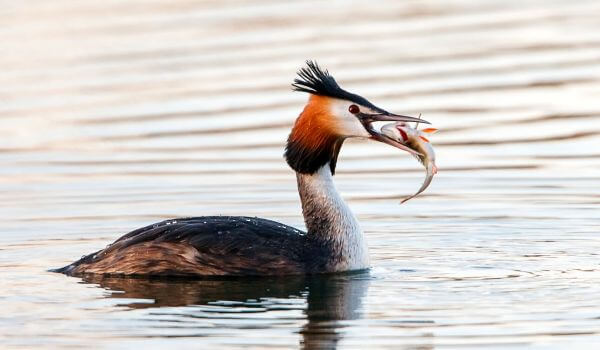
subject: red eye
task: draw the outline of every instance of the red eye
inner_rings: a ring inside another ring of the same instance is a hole
[[[350,113],[355,114],[359,113],[359,111],[360,111],[358,106],[353,104],[351,105],[350,105],[348,110],[349,110]]]

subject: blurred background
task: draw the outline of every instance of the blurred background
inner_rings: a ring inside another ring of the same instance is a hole
[[[300,344],[324,345],[300,339],[307,329],[331,336],[324,348],[404,347],[423,348],[472,346],[559,347],[567,343],[583,347],[600,342],[598,252],[600,248],[600,3],[596,1],[230,1],[31,1],[0,1],[0,211],[3,222],[0,232],[0,345],[7,347],[116,347],[142,343],[147,347],[210,345],[214,347],[286,348]],[[303,228],[294,174],[282,160],[283,147],[291,126],[308,96],[291,91],[290,84],[306,59],[314,59],[333,74],[341,86],[396,114],[421,115],[441,131],[431,137],[440,171],[426,193],[400,206],[399,199],[418,190],[425,176],[422,166],[407,154],[376,142],[347,141],[338,160],[337,186],[360,219],[370,244],[373,270],[359,282],[346,282],[354,301],[346,305],[351,311],[305,327],[311,303],[300,287],[294,298],[268,299],[275,307],[246,304],[222,309],[179,307],[131,310],[113,291],[119,286],[101,286],[46,272],[102,247],[131,229],[170,217],[202,215],[246,215],[266,217]]]

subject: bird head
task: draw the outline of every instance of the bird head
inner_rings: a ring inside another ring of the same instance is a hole
[[[388,144],[413,154],[417,153],[410,148],[383,134],[374,126],[375,122],[385,121],[429,123],[424,120],[408,116],[394,114],[374,105],[365,98],[342,89],[327,70],[322,70],[314,61],[307,61],[307,66],[298,71],[298,76],[292,85],[294,90],[309,93],[310,97],[304,109],[296,121],[288,140],[285,153],[285,157],[289,165],[296,171],[302,173],[313,173],[328,162],[334,174],[338,154],[344,139],[353,137],[367,138]]]

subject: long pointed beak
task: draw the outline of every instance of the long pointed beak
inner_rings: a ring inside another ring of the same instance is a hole
[[[368,114],[360,114],[361,119],[365,119],[370,122],[379,121],[387,121],[410,122],[417,122],[427,124],[432,124],[427,121],[422,119],[408,116],[394,114],[390,113]]]

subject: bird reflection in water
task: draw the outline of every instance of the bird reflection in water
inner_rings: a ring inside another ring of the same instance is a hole
[[[335,349],[344,335],[342,321],[361,319],[361,302],[366,294],[370,280],[369,272],[358,273],[311,276],[288,276],[284,278],[248,278],[189,280],[181,279],[153,279],[108,277],[100,275],[90,275],[83,277],[84,282],[97,284],[116,293],[110,293],[109,298],[126,298],[128,302],[121,305],[136,309],[144,308],[177,307],[192,305],[213,305],[238,307],[243,303],[268,299],[289,299],[290,303],[296,304],[299,297],[307,301],[304,310],[306,322],[299,331],[301,336],[300,343],[302,349]],[[130,300],[139,299],[153,300],[153,303]],[[194,313],[193,309],[186,309],[185,313]]]

